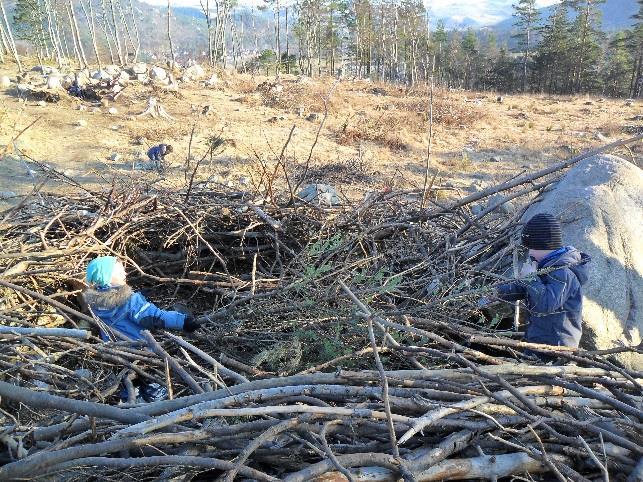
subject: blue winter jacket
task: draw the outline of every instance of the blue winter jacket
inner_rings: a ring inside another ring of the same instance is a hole
[[[84,294],[84,298],[96,316],[107,325],[134,340],[142,339],[141,331],[161,328],[179,330],[183,329],[186,314],[173,311],[164,311],[147,301],[143,295],[133,291],[128,285],[102,290],[89,289]],[[108,334],[101,331],[102,339],[109,340]]]
[[[572,247],[564,247],[550,254],[539,262],[538,270],[554,267],[558,268],[545,274],[536,276],[533,280],[523,280],[502,285],[498,288],[498,296],[505,301],[525,300],[529,316],[529,322],[525,338],[527,342],[559,346],[578,347],[582,332],[582,307],[583,299],[582,286],[588,281],[587,264],[592,258]]]
[[[155,161],[163,161],[166,154],[166,150],[167,146],[166,144],[160,144],[153,147],[148,150],[147,154],[150,160]]]

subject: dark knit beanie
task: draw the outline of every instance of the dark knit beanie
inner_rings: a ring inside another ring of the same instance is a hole
[[[552,214],[546,213],[542,213],[534,216],[525,224],[522,233],[522,244],[529,249],[546,250],[554,250],[562,247],[562,234],[560,222]]]

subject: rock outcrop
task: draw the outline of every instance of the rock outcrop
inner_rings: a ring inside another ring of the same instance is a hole
[[[628,161],[612,155],[600,155],[583,161],[571,168],[564,177],[525,213],[525,220],[540,212],[549,212],[558,216],[563,226],[563,242],[589,254],[592,258],[589,268],[590,279],[584,290],[585,301],[583,310],[584,330],[581,346],[592,349],[605,349],[625,345],[640,345],[643,332],[643,237],[641,233],[641,223],[643,219],[643,174],[641,169]],[[643,355],[625,353],[618,356],[620,361],[630,368],[643,370]]]

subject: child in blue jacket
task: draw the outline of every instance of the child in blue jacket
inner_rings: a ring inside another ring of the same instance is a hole
[[[200,326],[199,322],[189,315],[174,311],[163,311],[148,301],[141,293],[135,292],[126,284],[126,274],[123,264],[114,256],[103,256],[94,259],[88,265],[86,273],[86,281],[91,287],[84,292],[84,298],[94,314],[111,329],[117,330],[131,339],[138,340],[142,338],[141,331],[161,328],[193,332]],[[168,395],[167,389],[157,383],[144,383],[138,380],[134,387],[138,393],[137,400],[149,402],[157,401],[166,399]],[[101,329],[101,335],[104,340],[110,340],[110,334]],[[127,400],[127,391],[123,388],[120,394],[121,400]]]
[[[173,152],[173,146],[166,144],[159,144],[149,149],[147,153],[149,159],[154,162],[157,169],[161,169],[165,156]]]
[[[114,256],[103,256],[94,259],[89,263],[86,273],[86,281],[91,287],[84,292],[84,298],[95,315],[109,327],[116,330],[134,340],[142,339],[141,332],[145,330],[149,330],[161,328],[191,332],[195,331],[200,325],[192,316],[174,311],[163,311],[150,302],[140,293],[134,292],[126,282],[126,274],[123,264]],[[109,340],[109,334],[101,331],[101,335],[105,340]]]
[[[525,225],[522,234],[522,244],[529,249],[530,263],[525,264],[521,272],[521,280],[498,286],[497,294],[500,299],[506,301],[524,300],[527,308],[529,320],[525,338],[527,342],[558,346],[578,347],[582,333],[582,321],[583,285],[588,281],[587,264],[592,259],[587,255],[570,246],[563,246],[561,225],[553,215],[546,213],[534,215]]]

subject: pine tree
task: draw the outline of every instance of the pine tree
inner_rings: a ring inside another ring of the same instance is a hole
[[[626,41],[626,33],[620,32],[616,34],[611,42],[607,51],[605,67],[602,76],[604,80],[604,91],[606,95],[613,96],[617,96],[628,95],[630,88],[630,74],[632,70],[632,58],[627,48]]]
[[[630,86],[630,97],[639,97],[643,96],[643,0],[638,0],[639,6],[639,11],[633,17],[635,22],[632,30],[626,32],[625,39],[626,46],[630,52],[633,59]]]
[[[513,15],[517,18],[515,25],[520,29],[518,33],[511,37],[518,39],[518,44],[523,52],[522,69],[522,92],[526,91],[527,87],[528,69],[529,58],[533,41],[533,33],[540,17],[539,13],[535,5],[535,0],[519,0],[518,4],[512,5],[515,11]]]
[[[569,52],[572,46],[572,40],[568,15],[568,5],[564,2],[559,4],[547,23],[541,29],[542,39],[538,47],[535,62],[535,75],[540,89],[552,93],[561,93],[566,92],[569,86],[572,70],[570,66],[571,59]]]
[[[599,70],[599,61],[601,54],[601,43],[604,39],[605,35],[600,29],[601,20],[598,5],[604,3],[606,0],[569,0],[571,8],[576,11],[577,16],[573,24],[572,31],[575,42],[573,51],[576,61],[574,66],[573,91],[578,92],[585,88],[590,89],[600,82],[597,76]]]

